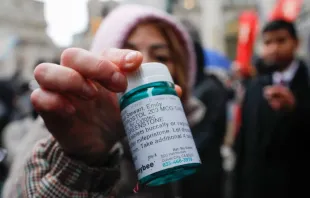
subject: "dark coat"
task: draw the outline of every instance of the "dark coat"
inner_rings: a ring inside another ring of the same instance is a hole
[[[204,103],[207,108],[207,112],[205,118],[196,126],[192,129],[198,151],[203,164],[196,174],[188,177],[183,180],[182,192],[184,198],[198,197],[215,198],[220,198],[223,191],[222,187],[223,183],[222,181],[223,177],[222,158],[220,152],[220,148],[223,143],[224,136],[226,131],[226,106],[228,98],[228,92],[221,82],[214,75],[208,75],[205,79],[195,90],[194,95]]]
[[[2,133],[1,133],[4,127],[10,122],[11,116],[13,110],[13,106],[14,92],[10,82],[5,81],[1,81],[0,84],[0,156],[4,156],[5,154],[4,150],[1,149],[2,141]],[[7,171],[3,163],[3,161],[0,161],[0,191],[1,189],[1,184],[5,178],[6,176]]]
[[[237,156],[237,162],[235,170],[235,198],[271,198],[279,197],[283,198],[296,197],[301,194],[304,196],[309,193],[307,189],[309,176],[309,169],[308,148],[310,128],[310,86],[307,66],[300,62],[299,68],[289,86],[295,97],[296,101],[296,107],[293,112],[277,111],[273,111],[263,96],[263,88],[268,85],[272,84],[272,75],[261,76],[251,82],[248,87],[244,100],[242,115],[242,124],[237,138],[235,147]]]
[[[0,135],[2,130],[5,126],[10,120],[10,117],[13,110],[14,91],[10,83],[5,81],[1,81],[0,84]],[[1,142],[0,140],[0,144],[1,146]]]

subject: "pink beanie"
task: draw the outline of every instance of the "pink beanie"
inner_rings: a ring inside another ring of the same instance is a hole
[[[91,47],[91,51],[99,55],[103,49],[112,48],[119,48],[123,47],[124,43],[128,36],[131,31],[142,21],[144,22],[150,20],[158,20],[168,25],[172,28],[182,44],[185,48],[189,56],[188,63],[188,69],[189,89],[193,86],[195,82],[196,70],[196,61],[194,49],[192,41],[188,33],[182,25],[175,19],[170,15],[158,9],[146,6],[136,5],[123,5],[118,7],[114,10],[104,19],[99,28],[96,34]]]

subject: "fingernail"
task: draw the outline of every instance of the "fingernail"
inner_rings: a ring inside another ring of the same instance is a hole
[[[125,58],[125,63],[124,67],[129,68],[133,66],[137,58],[138,54],[137,52],[131,52],[127,54]]]
[[[127,84],[127,80],[125,76],[121,73],[119,72],[115,72],[112,76],[111,81],[112,79],[113,86],[119,87],[123,87]]]

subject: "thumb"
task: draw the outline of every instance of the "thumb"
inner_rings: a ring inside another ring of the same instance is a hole
[[[179,85],[175,85],[175,89],[177,93],[180,98],[182,97],[182,89]]]

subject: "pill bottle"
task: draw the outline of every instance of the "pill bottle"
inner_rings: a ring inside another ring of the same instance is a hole
[[[195,173],[198,167],[201,163],[192,135],[191,131],[180,100],[174,88],[174,83],[168,69],[165,65],[158,63],[146,63],[141,65],[139,70],[131,73],[127,73],[128,86],[126,91],[119,96],[120,100],[121,115],[131,151],[132,156],[138,175],[139,183],[151,186],[156,186],[175,181],[181,179],[186,176]]]

